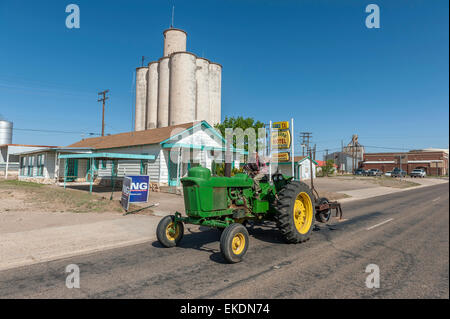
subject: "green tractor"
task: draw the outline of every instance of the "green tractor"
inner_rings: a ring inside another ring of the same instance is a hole
[[[223,257],[230,263],[241,262],[249,246],[249,234],[245,226],[248,221],[275,221],[286,243],[300,243],[308,240],[314,226],[315,218],[322,222],[329,220],[330,206],[324,203],[324,199],[316,200],[312,190],[308,185],[278,173],[272,176],[272,185],[267,179],[260,182],[261,192],[256,195],[253,188],[254,180],[242,172],[231,177],[220,177],[212,176],[209,169],[199,166],[189,170],[187,177],[182,178],[186,217],[177,212],[172,216],[162,218],[157,228],[157,238],[164,247],[173,247],[179,244],[183,236],[184,230],[184,224],[193,224],[211,227],[223,230],[220,239],[220,247]],[[316,216],[316,207],[322,211]]]

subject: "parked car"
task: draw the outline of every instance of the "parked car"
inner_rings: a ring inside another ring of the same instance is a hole
[[[403,170],[399,168],[395,168],[395,169],[391,171],[391,177],[405,177],[407,175],[406,171]]]
[[[384,175],[387,176],[391,176],[392,172],[393,171],[388,171],[387,173],[386,171]]]
[[[410,176],[413,177],[419,177],[424,178],[426,176],[426,172],[422,169],[415,169],[411,171]]]
[[[354,172],[354,175],[358,175],[367,176],[367,171],[361,168],[358,169],[357,168]]]
[[[367,171],[367,175],[370,176],[379,176],[383,175],[383,172],[381,170],[377,169],[370,169]]]

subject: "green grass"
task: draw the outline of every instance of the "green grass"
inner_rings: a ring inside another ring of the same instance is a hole
[[[14,186],[19,187],[38,188],[45,186],[45,185],[37,183],[29,182],[14,180],[0,180],[0,187],[4,188]]]

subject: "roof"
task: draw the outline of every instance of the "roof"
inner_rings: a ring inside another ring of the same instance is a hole
[[[305,159],[309,159],[309,156],[294,156],[294,161],[295,163],[299,163],[305,160]],[[286,162],[280,162],[277,164],[292,164],[292,161],[288,161]],[[316,165],[318,165],[317,161],[313,160],[311,161]]]
[[[86,153],[82,154],[72,154],[60,155],[59,158],[64,159],[80,159],[87,158],[92,159],[90,158],[101,159],[132,159],[151,160],[156,159],[154,155],[132,154],[109,153],[108,153]]]
[[[55,148],[59,146],[50,146],[38,145],[34,145],[18,144],[3,144],[1,145],[0,146],[1,147],[7,146],[11,146],[28,147],[32,147],[49,148]]]
[[[185,130],[193,127],[194,123],[191,122],[177,125],[140,131],[136,131],[111,135],[107,136],[91,138],[87,138],[68,146],[69,147],[88,147],[96,149],[103,149],[116,148],[128,146],[133,146],[154,144],[159,143],[168,139],[174,134],[174,130],[179,129],[183,129]],[[179,134],[179,130],[175,132]]]
[[[316,163],[317,161],[319,167],[321,167],[326,166],[327,162],[327,161],[316,160]],[[337,165],[333,163],[333,165],[336,169],[338,167]]]

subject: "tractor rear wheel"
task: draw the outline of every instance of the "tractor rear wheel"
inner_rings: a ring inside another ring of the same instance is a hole
[[[178,245],[183,236],[184,232],[184,226],[182,222],[176,222],[176,227],[174,230],[174,216],[166,216],[161,219],[157,227],[157,238],[160,243],[165,247],[169,248]]]
[[[310,188],[305,183],[299,182],[291,182],[280,191],[278,195],[276,219],[277,225],[284,239],[288,243],[300,243],[308,240],[314,227],[315,215],[315,207],[313,203],[313,196]]]
[[[234,223],[226,227],[221,236],[220,242],[220,246],[221,252],[224,258],[230,263],[236,263],[241,261],[246,253],[249,245],[249,235],[247,229],[242,224],[238,223]]]

